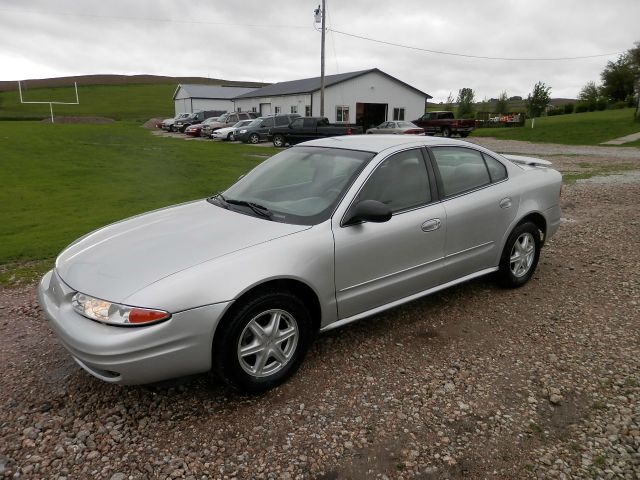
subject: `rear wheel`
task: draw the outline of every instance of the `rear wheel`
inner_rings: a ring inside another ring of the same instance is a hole
[[[249,142],[252,144],[258,144],[260,140],[260,138],[258,134],[256,133],[254,133],[249,136]]]
[[[302,302],[291,293],[268,291],[250,297],[236,309],[230,312],[215,337],[213,347],[214,368],[220,377],[228,383],[243,391],[256,393],[270,389],[282,383],[295,373],[302,362],[312,339],[312,324],[310,314]]]
[[[285,145],[285,140],[283,136],[278,134],[273,137],[273,145],[276,147],[284,147]]]
[[[448,138],[451,137],[451,129],[448,127],[444,127],[443,126],[442,131],[443,136]]]
[[[514,288],[520,287],[529,281],[535,271],[539,259],[541,244],[540,237],[540,233],[537,226],[531,222],[527,222],[517,225],[509,236],[503,251],[498,274],[500,281],[505,287]]]

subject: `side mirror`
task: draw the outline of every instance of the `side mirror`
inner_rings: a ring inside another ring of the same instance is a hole
[[[347,219],[344,225],[351,225],[360,222],[368,222],[381,223],[389,221],[392,216],[391,208],[381,202],[374,200],[364,200],[352,206],[347,215]]]

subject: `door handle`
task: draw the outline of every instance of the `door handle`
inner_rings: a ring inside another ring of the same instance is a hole
[[[505,208],[510,208],[512,205],[512,201],[510,197],[505,197],[507,198],[503,198],[499,203],[500,208],[507,209]]]
[[[424,222],[421,226],[422,231],[426,232],[433,231],[439,229],[441,225],[441,220],[438,218],[434,218],[436,219],[431,219]]]

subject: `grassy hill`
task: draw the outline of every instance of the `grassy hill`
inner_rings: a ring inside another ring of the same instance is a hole
[[[80,105],[54,105],[54,115],[65,116],[101,116],[117,120],[144,121],[154,117],[163,117],[174,116],[174,106],[172,97],[178,83],[191,83],[259,87],[265,84],[253,82],[232,81],[194,77],[162,77],[147,75],[132,76],[116,75],[94,75],[78,77],[67,77],[26,81],[23,85],[23,100],[28,101],[52,101],[71,102],[75,101],[74,80],[78,83]],[[50,117],[49,104],[21,104],[16,82],[0,82],[0,120],[40,119]]]
[[[59,116],[99,116],[122,120],[141,121],[160,116],[164,117],[173,116],[174,112],[174,105],[172,99],[176,84],[134,84],[130,85],[93,85],[78,87],[80,105],[53,105],[54,115]],[[49,117],[49,104],[21,104],[18,91],[0,92],[0,119],[39,119]],[[23,90],[23,97],[25,101],[48,101],[52,100],[66,102],[75,101],[75,93],[73,88],[66,87]]]
[[[524,127],[506,128],[484,128],[474,131],[472,136],[482,136],[510,140],[521,140],[535,142],[564,144],[569,145],[596,145],[608,140],[628,135],[640,131],[640,124],[634,121],[634,109],[628,108],[626,109],[598,111],[556,116],[536,118],[533,129],[531,119],[527,120]]]

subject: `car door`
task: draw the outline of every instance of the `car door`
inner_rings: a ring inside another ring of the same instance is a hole
[[[270,117],[264,119],[259,127],[257,128],[257,132],[262,140],[266,139],[271,129],[275,125],[274,121],[274,117]]]
[[[440,270],[444,254],[445,226],[444,208],[437,200],[435,193],[435,183],[429,175],[423,151],[418,148],[394,154],[380,163],[368,178],[353,201],[352,206],[363,200],[371,199],[383,202],[391,208],[393,215],[389,221],[382,223],[366,222],[345,226],[340,218],[334,218],[333,223],[335,247],[335,282],[339,317],[344,319],[407,297],[435,286],[440,282]]]
[[[507,170],[498,160],[475,149],[455,146],[457,147],[430,147],[430,151],[447,220],[447,228],[445,244],[445,265],[443,271],[443,283],[486,269],[496,267],[499,260],[502,238],[514,219],[517,211],[520,197],[519,193],[513,190],[507,176]]]

